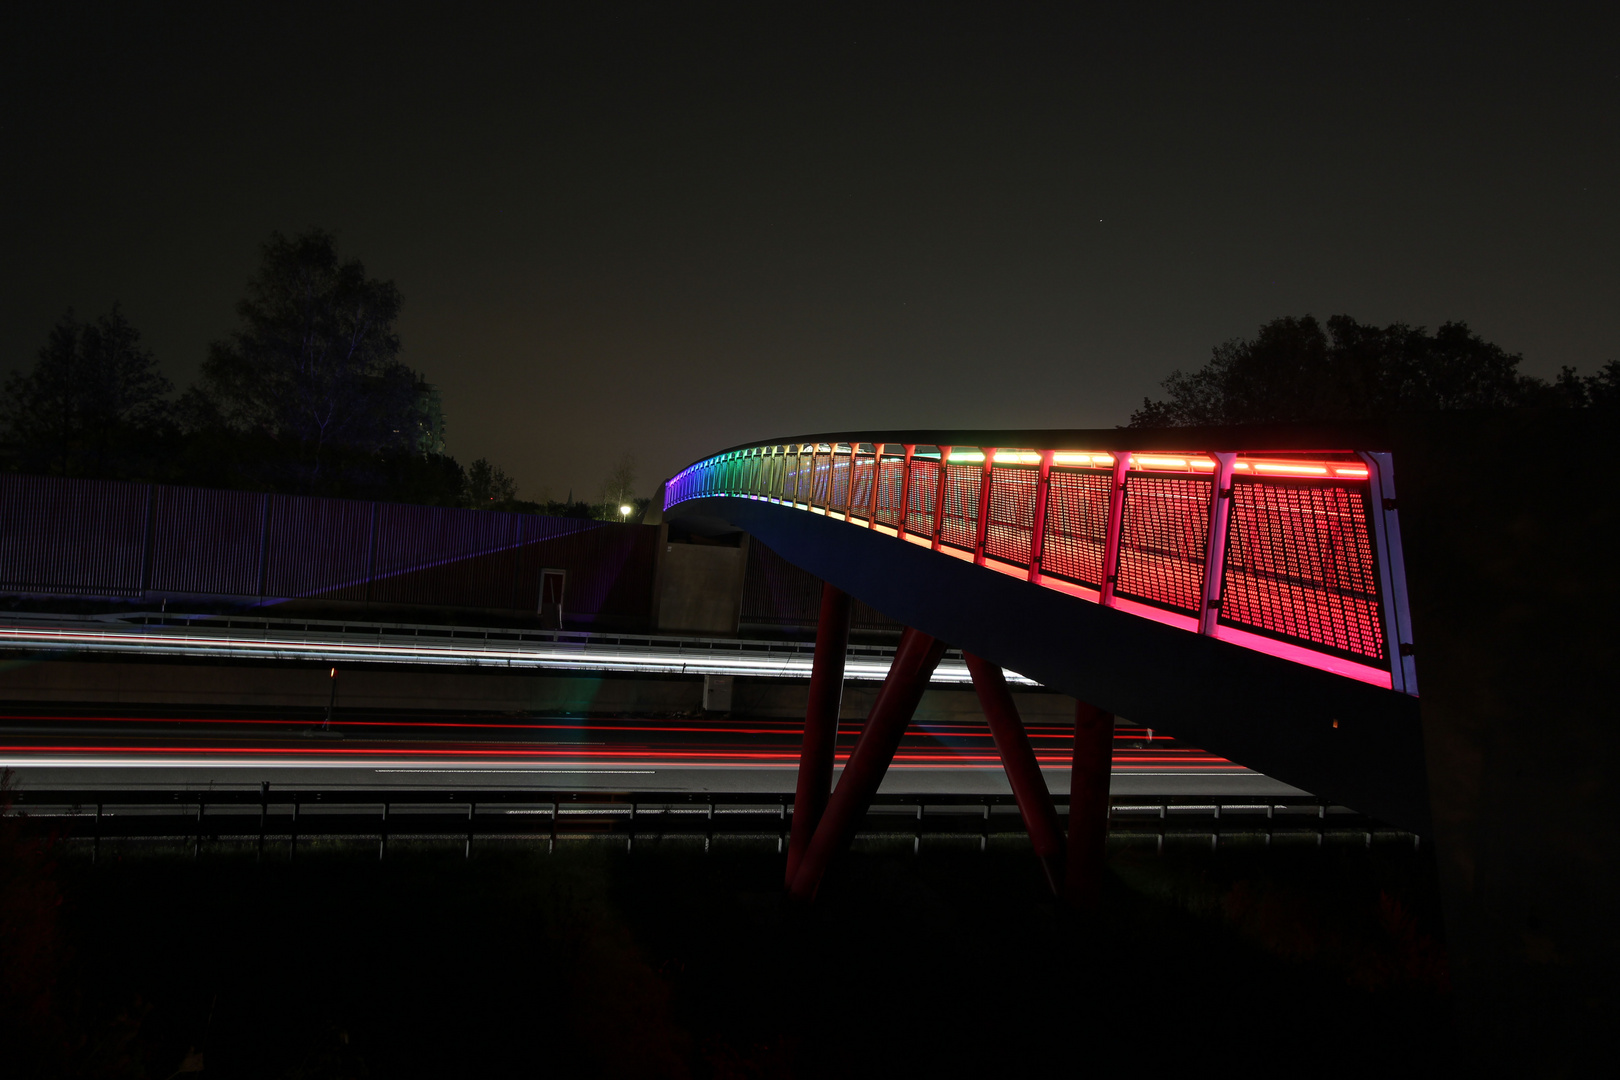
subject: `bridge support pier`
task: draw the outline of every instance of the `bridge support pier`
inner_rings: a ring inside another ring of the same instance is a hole
[[[791,889],[795,874],[827,805],[831,784],[850,626],[850,597],[832,585],[824,583],[818,625],[787,857],[785,885]]]
[[[1063,835],[1051,797],[1000,666],[965,651],[963,655],[1034,849],[1054,895],[1060,895],[1063,881]]]
[[[1068,904],[1085,909],[1100,904],[1105,864],[1106,841],[1108,826],[1114,716],[1081,700],[1077,705],[1071,777],[1070,811],[1064,896]]]
[[[794,899],[813,900],[829,864],[847,849],[882,780],[946,646],[940,641],[909,627],[903,633],[893,663],[823,815],[798,866],[789,890]]]

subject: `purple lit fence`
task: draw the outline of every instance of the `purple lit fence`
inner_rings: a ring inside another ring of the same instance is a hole
[[[648,619],[657,545],[657,528],[568,518],[103,481],[0,475],[0,590],[8,594],[125,599],[199,597],[264,604],[297,599],[535,613],[542,568],[568,571],[565,610],[571,620],[641,623]]]

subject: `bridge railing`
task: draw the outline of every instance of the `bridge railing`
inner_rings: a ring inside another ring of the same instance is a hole
[[[931,445],[874,441],[770,443],[734,450],[694,463],[666,483],[665,510],[702,497],[736,497],[769,501],[848,522],[1090,601],[1407,693],[1417,693],[1390,454],[1373,451],[1152,453],[1118,450]]]

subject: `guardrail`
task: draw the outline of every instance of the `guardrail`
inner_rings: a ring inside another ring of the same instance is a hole
[[[998,447],[859,440],[853,436],[830,436],[821,440],[773,442],[733,449],[690,465],[665,484],[665,510],[699,498],[732,497],[768,501],[863,527],[1093,602],[1409,694],[1417,693],[1391,454],[1373,451],[1152,453],[1103,447]]]
[[[527,789],[429,790],[344,790],[272,787],[264,782],[256,788],[196,790],[25,789],[13,791],[7,816],[18,818],[36,835],[54,834],[60,842],[88,843],[96,859],[103,840],[162,840],[189,844],[193,856],[220,844],[252,844],[261,858],[274,846],[295,859],[301,844],[316,840],[376,841],[378,858],[387,858],[390,840],[456,841],[470,857],[476,841],[543,841],[552,852],[560,841],[592,838],[625,844],[666,839],[703,841],[705,851],[718,839],[776,840],[780,852],[790,831],[794,796],[774,793],[557,791]],[[1375,838],[1417,844],[1418,838],[1351,810],[1308,797],[1185,798],[1122,796],[1111,800],[1108,828],[1125,842],[1152,840],[1161,853],[1167,840],[1193,840],[1217,852],[1222,842],[1242,837],[1269,845],[1275,837],[1322,846],[1330,841],[1373,844]],[[982,852],[993,838],[1025,832],[1013,795],[879,794],[857,832],[867,839],[911,839],[916,853],[926,837],[977,838]],[[1068,799],[1054,796],[1059,816],[1067,816]]]

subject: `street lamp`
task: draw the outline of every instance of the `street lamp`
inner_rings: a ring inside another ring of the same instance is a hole
[[[619,508],[622,520],[627,520],[628,516],[633,512],[633,507],[628,504],[622,504]]]

